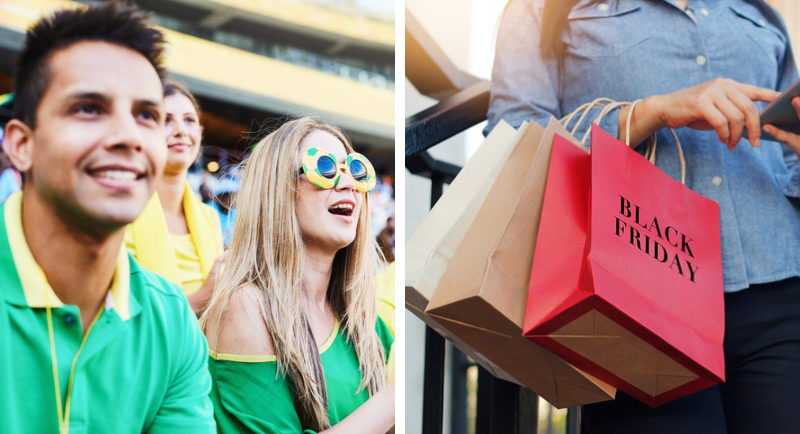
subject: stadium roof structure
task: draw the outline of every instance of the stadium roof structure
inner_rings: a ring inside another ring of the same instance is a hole
[[[312,114],[344,129],[353,141],[368,147],[389,149],[394,147],[394,24],[390,15],[358,10],[352,0],[326,3],[320,0],[136,0],[143,8],[154,11],[154,22],[163,28],[168,41],[167,66],[173,76],[189,85],[193,92],[203,100],[203,109],[223,125],[227,121],[252,127],[249,120]],[[16,55],[22,48],[25,30],[42,15],[63,7],[80,7],[80,3],[66,0],[0,0],[0,71],[11,74]]]

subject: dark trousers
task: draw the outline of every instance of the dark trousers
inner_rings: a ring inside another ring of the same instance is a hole
[[[800,277],[783,281],[753,286],[745,290],[725,295],[726,325],[724,343],[726,367],[726,382],[676,400],[654,409],[621,392],[617,392],[617,400],[583,406],[582,434],[611,433],[677,434],[692,433],[712,434],[717,433],[800,433]]]

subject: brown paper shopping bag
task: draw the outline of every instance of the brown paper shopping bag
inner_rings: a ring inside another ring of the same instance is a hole
[[[510,381],[516,381],[509,375],[495,366],[437,321],[423,313],[449,262],[492,185],[525,131],[528,124],[523,125],[518,131],[504,122],[500,122],[461,171],[444,193],[406,244],[406,271],[405,275],[406,295],[406,308],[447,339],[463,352],[497,377]]]
[[[511,157],[488,193],[448,266],[425,311],[446,328],[458,331],[458,337],[501,369],[557,407],[561,408],[613,399],[615,388],[582,371],[522,336],[530,273],[554,134],[566,136],[576,145],[580,145],[554,117],[545,131],[535,124],[530,124],[521,140],[518,155]]]

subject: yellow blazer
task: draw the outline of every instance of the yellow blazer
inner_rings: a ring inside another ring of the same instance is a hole
[[[156,273],[180,286],[179,269],[173,246],[172,246],[163,210],[158,196],[155,192],[138,219],[126,227],[125,240],[128,249],[141,266]],[[187,183],[183,198],[183,206],[192,241],[197,251],[203,276],[207,278],[215,260],[224,250],[220,220],[216,210],[202,203],[192,191]]]

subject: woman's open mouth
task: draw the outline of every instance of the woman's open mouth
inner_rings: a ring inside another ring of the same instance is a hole
[[[345,216],[349,217],[353,215],[354,205],[350,203],[341,203],[333,206],[328,209],[328,212],[332,214]]]

